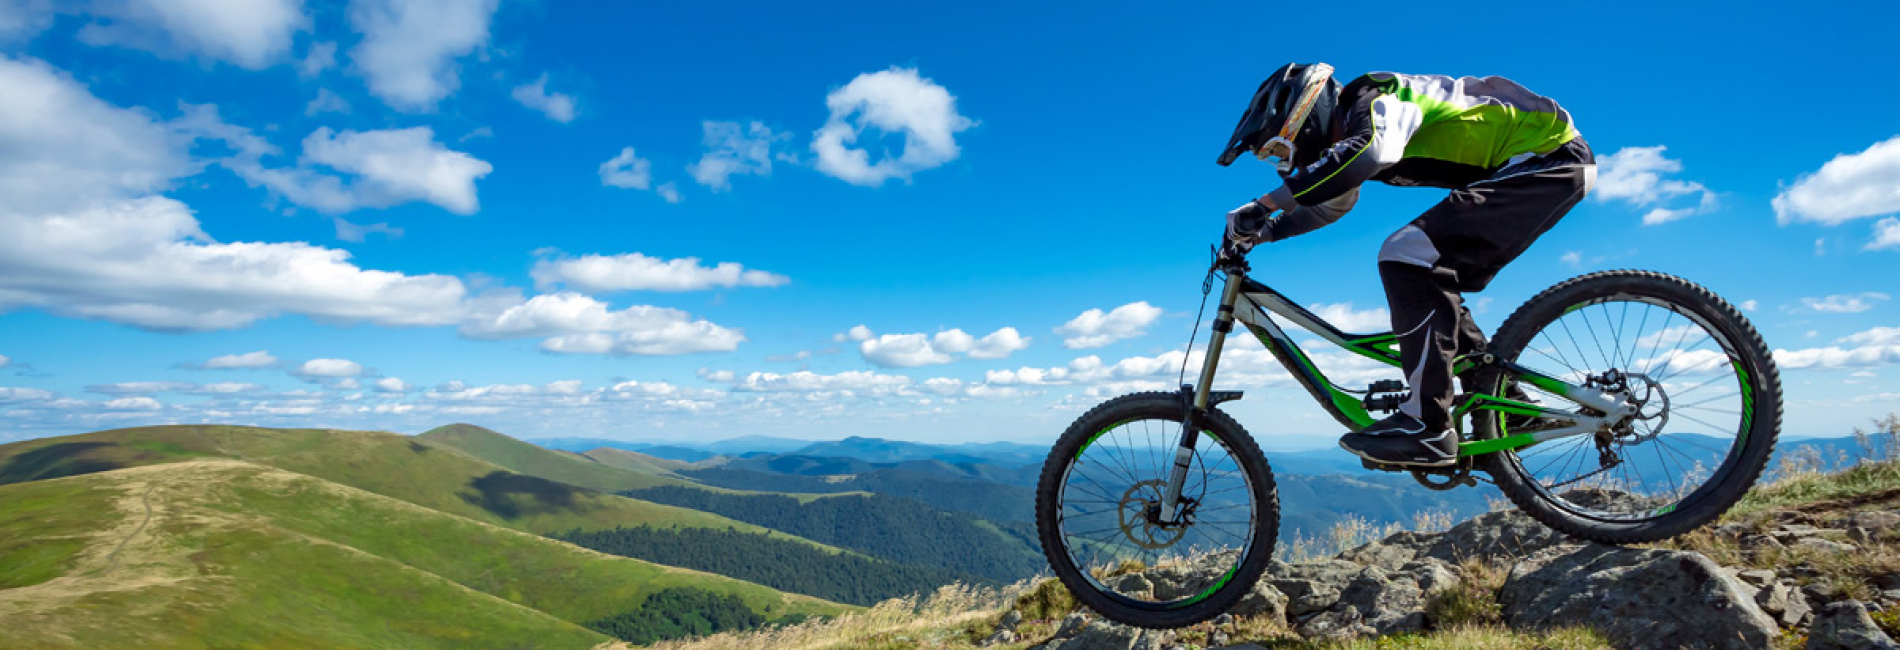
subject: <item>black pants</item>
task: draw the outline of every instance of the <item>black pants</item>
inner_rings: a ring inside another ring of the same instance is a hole
[[[1453,394],[1452,362],[1457,356],[1483,350],[1487,341],[1463,304],[1461,293],[1481,291],[1505,265],[1515,259],[1584,197],[1595,177],[1594,156],[1580,136],[1555,151],[1502,168],[1491,177],[1457,190],[1387,239],[1379,254],[1379,268],[1390,307],[1393,330],[1399,334],[1402,368],[1413,395],[1400,409],[1438,431],[1449,426]]]

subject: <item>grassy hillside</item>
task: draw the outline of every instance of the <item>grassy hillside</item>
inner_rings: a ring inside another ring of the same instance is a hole
[[[278,429],[209,425],[177,425],[113,430],[0,445],[0,485],[131,467],[218,457],[250,461],[372,492],[438,511],[534,533],[550,533],[640,526],[709,528],[764,532],[760,527],[711,514],[581,489],[542,478],[516,473],[443,444],[391,433],[311,429]]]
[[[595,553],[560,542],[430,510],[417,505],[279,469],[231,460],[193,460],[0,486],[0,620],[9,621],[0,647],[454,647],[585,648],[609,640],[583,625],[640,611],[649,594],[690,587],[715,598],[735,599],[766,618],[842,612],[842,606],[730,579]]]
[[[611,492],[664,485],[685,485],[690,483],[672,476],[670,472],[656,468],[651,471],[642,471],[633,467],[606,464],[583,455],[544,448],[477,426],[465,424],[453,424],[433,429],[415,437],[420,440],[451,448],[517,473],[534,476],[603,492]]]
[[[687,462],[648,455],[635,451],[606,447],[602,447],[585,452],[581,455],[602,464],[643,473],[658,475],[670,475],[689,466]]]

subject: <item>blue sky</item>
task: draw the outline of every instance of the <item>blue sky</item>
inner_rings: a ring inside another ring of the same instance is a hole
[[[0,441],[149,423],[210,422],[416,431],[458,420],[518,435],[690,440],[748,435],[1047,442],[1086,406],[1123,391],[1171,385],[1197,304],[1201,269],[1227,209],[1275,186],[1265,163],[1212,164],[1259,78],[1289,60],[1327,60],[1347,77],[1369,70],[1507,76],[1563,103],[1604,162],[1598,190],[1473,301],[1488,329],[1540,288],[1591,269],[1646,268],[1692,277],[1745,308],[1784,364],[1788,435],[1837,435],[1900,407],[1900,125],[1891,114],[1900,90],[1879,82],[1897,10],[1855,3],[1783,16],[1774,5],[1532,7],[1486,15],[1422,16],[1410,5],[1372,5],[1357,19],[1240,2],[1166,13],[1149,4],[1109,3],[1089,12],[1019,3],[942,6],[421,1],[0,0],[0,402]],[[1368,331],[1384,316],[1373,257],[1380,240],[1442,196],[1442,191],[1376,186],[1339,225],[1256,252],[1256,274],[1290,295]],[[1222,380],[1251,393],[1231,409],[1270,447],[1330,446],[1336,427],[1253,346]]]

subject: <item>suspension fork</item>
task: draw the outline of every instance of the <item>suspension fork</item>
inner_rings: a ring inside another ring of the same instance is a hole
[[[1198,381],[1194,387],[1191,403],[1183,420],[1183,425],[1171,473],[1162,496],[1160,514],[1163,521],[1174,522],[1179,521],[1180,496],[1188,473],[1201,428],[1200,420],[1207,412],[1212,384],[1227,334],[1233,329],[1235,305],[1245,276],[1237,272],[1229,272],[1226,276],[1221,300],[1211,328],[1210,340]]]

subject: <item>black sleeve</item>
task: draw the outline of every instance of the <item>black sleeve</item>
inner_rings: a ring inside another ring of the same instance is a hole
[[[1271,193],[1271,199],[1279,208],[1291,210],[1296,206],[1312,206],[1327,202],[1357,187],[1378,172],[1380,167],[1376,153],[1368,150],[1392,144],[1378,141],[1383,134],[1375,132],[1374,104],[1390,86],[1390,82],[1375,79],[1375,75],[1364,75],[1341,89],[1336,128],[1344,136],[1321,155],[1317,161],[1286,176],[1284,186]]]
[[[1310,206],[1297,206],[1272,222],[1268,230],[1268,241],[1276,242],[1295,236],[1307,233],[1335,222],[1354,207],[1360,190],[1356,187],[1328,201]]]

